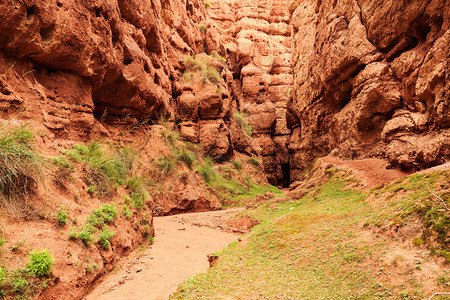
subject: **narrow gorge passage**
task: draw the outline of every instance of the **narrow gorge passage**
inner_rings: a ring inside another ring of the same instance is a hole
[[[136,252],[129,256],[122,266],[117,272],[113,272],[106,276],[101,283],[94,288],[85,299],[90,300],[99,299],[167,299],[171,293],[175,292],[179,284],[195,274],[207,271],[209,266],[207,255],[223,249],[229,244],[238,239],[238,235],[221,231],[218,226],[220,218],[238,213],[242,209],[233,209],[201,213],[195,213],[154,218],[155,237],[154,244],[148,249],[140,253]]]

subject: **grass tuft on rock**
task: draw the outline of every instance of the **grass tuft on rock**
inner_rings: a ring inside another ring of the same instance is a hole
[[[7,199],[3,199],[2,204],[9,209],[10,204],[8,199],[21,197],[25,196],[35,190],[42,170],[43,160],[36,153],[33,147],[34,136],[32,132],[25,126],[18,127],[7,124],[3,124],[0,128],[0,191]]]

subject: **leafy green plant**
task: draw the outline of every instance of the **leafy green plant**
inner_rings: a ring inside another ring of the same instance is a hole
[[[205,34],[207,29],[207,26],[203,24],[199,26],[199,29],[201,33]]]
[[[23,196],[33,191],[40,177],[43,161],[35,152],[32,145],[34,138],[33,133],[25,126],[15,127],[7,123],[0,126],[0,192],[8,197],[14,197]],[[4,201],[5,206],[8,207],[8,203]]]
[[[104,226],[102,230],[99,235],[98,240],[99,244],[102,248],[106,250],[108,249],[110,245],[110,241],[113,237],[115,234],[115,232],[111,230],[108,226]]]
[[[247,136],[251,136],[253,131],[253,128],[249,125],[247,121],[247,117],[243,114],[239,112],[235,112],[233,115],[235,121],[239,128],[241,128],[243,131]]]
[[[230,160],[230,162],[236,170],[241,171],[242,169],[242,165],[239,161],[232,159],[234,160]]]
[[[61,225],[66,225],[67,223],[68,215],[68,211],[65,207],[61,206],[60,205],[60,209],[57,211],[57,215],[58,223]]]
[[[10,281],[10,284],[12,288],[12,291],[19,294],[24,294],[26,295],[30,284],[29,283],[27,279],[20,275],[15,275],[14,277],[13,275]]]
[[[5,238],[0,238],[0,247],[2,247],[7,241]]]
[[[106,223],[114,223],[115,219],[115,216],[119,215],[118,214],[116,208],[114,204],[104,204],[98,209],[94,209],[90,215],[88,217],[87,222],[93,226],[96,227],[101,227]]]
[[[33,274],[40,277],[41,276],[45,276],[50,274],[51,272],[51,268],[53,264],[54,260],[53,256],[47,251],[49,250],[34,250],[29,253],[27,265],[27,269]]]
[[[95,227],[92,225],[88,223],[86,224],[84,224],[81,231],[80,231],[76,234],[76,238],[78,238],[87,246],[91,245],[93,240],[93,235],[92,235],[95,230]]]
[[[130,210],[126,204],[124,204],[122,208],[122,212],[124,216],[128,219],[130,219],[132,215],[132,211]]]
[[[205,3],[204,4],[206,9],[209,9],[211,7],[211,3],[210,0],[205,0]]]

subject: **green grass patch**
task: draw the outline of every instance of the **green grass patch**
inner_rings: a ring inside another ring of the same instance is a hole
[[[108,148],[97,141],[94,141],[87,145],[73,145],[73,149],[67,152],[72,161],[85,163],[87,169],[85,178],[87,185],[95,187],[92,191],[104,195],[109,194],[114,191],[117,185],[122,185],[129,174],[130,170],[129,165],[132,158],[130,157],[131,153],[126,151],[119,151]]]
[[[409,223],[411,220],[418,219],[422,220],[424,231],[421,237],[414,239],[413,244],[418,245],[425,244],[437,255],[443,256],[450,263],[450,256],[446,256],[450,248],[450,238],[448,234],[450,227],[450,194],[445,188],[443,192],[435,192],[445,186],[450,182],[450,171],[441,171],[424,174],[412,175],[392,183],[383,188],[379,188],[371,192],[377,196],[382,196],[388,200],[395,197],[396,201],[385,201],[370,218],[368,223],[387,229],[392,226],[403,226]]]
[[[368,263],[381,262],[387,250],[386,245],[387,237],[374,240],[359,238],[364,221],[378,214],[367,202],[368,194],[354,188],[355,180],[342,170],[332,170],[330,179],[320,186],[311,188],[305,197],[295,202],[267,203],[242,213],[260,221],[260,225],[254,227],[249,235],[246,243],[233,243],[219,254],[218,264],[206,273],[194,276],[180,285],[179,291],[172,297],[182,299],[363,299],[393,299],[419,297],[424,298],[420,285],[415,284],[413,279],[399,283],[379,283],[378,276],[385,271],[383,267],[376,272],[367,267]],[[449,282],[444,275],[437,279],[442,287]],[[412,180],[409,184],[420,185],[418,181]]]

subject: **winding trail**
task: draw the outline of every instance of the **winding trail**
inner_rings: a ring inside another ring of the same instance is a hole
[[[238,213],[241,209],[228,210],[200,213],[196,213],[154,218],[155,237],[154,244],[148,249],[140,253],[135,252],[128,259],[128,263],[124,264],[118,272],[113,272],[105,277],[86,297],[87,300],[118,299],[168,299],[171,293],[175,292],[179,284],[195,274],[205,272],[210,266],[206,255],[223,249],[232,242],[238,239],[238,235],[221,231],[222,225],[221,220]]]

